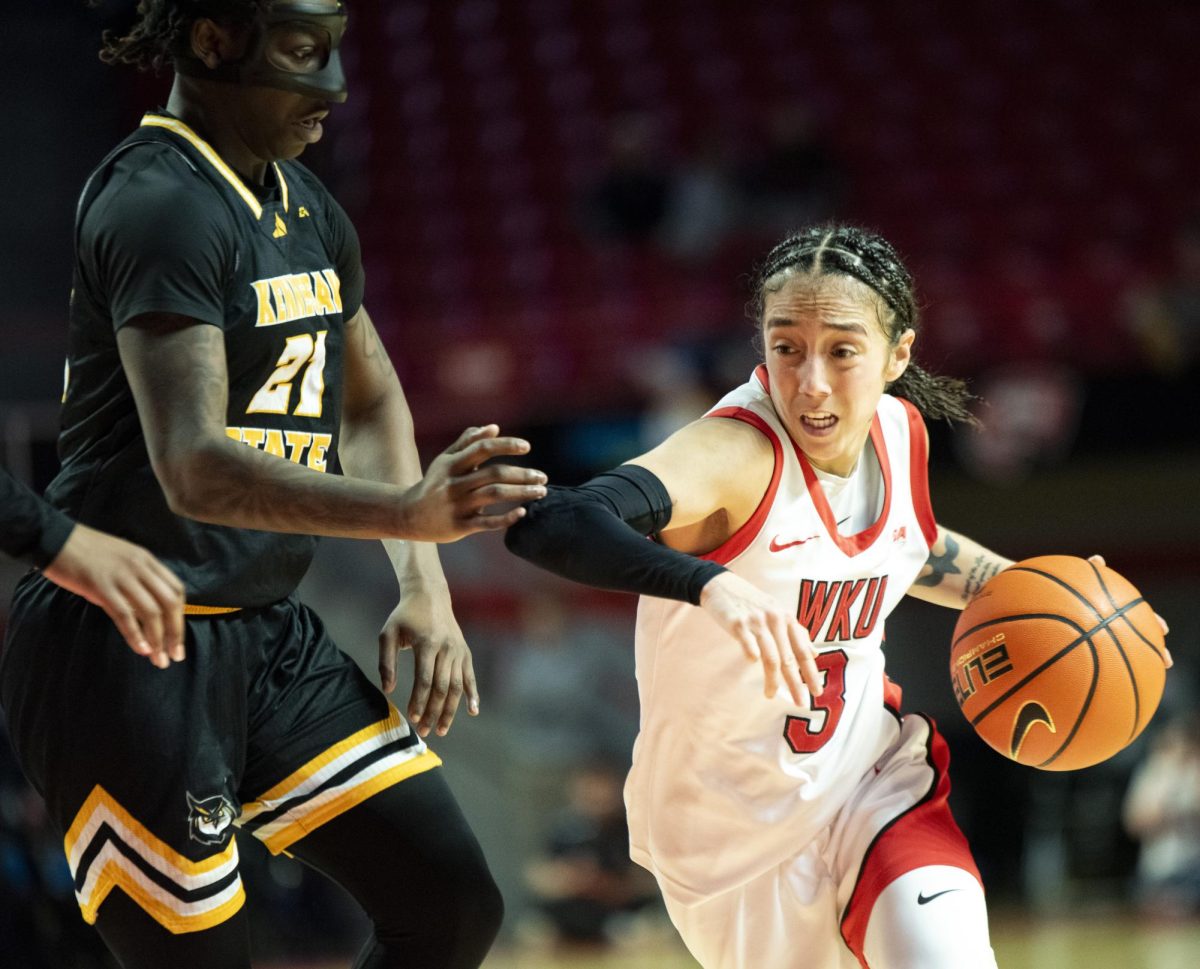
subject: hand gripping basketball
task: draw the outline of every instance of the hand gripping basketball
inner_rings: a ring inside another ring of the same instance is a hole
[[[1113,756],[1140,735],[1160,702],[1170,659],[1164,643],[1165,625],[1135,587],[1096,556],[1091,560],[1066,556],[1045,556],[1018,562],[990,580],[963,611],[954,630],[950,666],[954,694],[965,716],[983,739],[999,753],[1022,764],[1049,770],[1070,770],[1093,765]]]

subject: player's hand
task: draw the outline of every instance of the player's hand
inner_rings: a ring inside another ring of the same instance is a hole
[[[42,571],[49,580],[101,607],[113,621],[133,651],[160,668],[166,668],[171,660],[182,661],[185,657],[183,609],[185,600],[184,587],[180,580],[150,553],[141,547],[77,523],[57,557]]]
[[[468,711],[473,717],[479,714],[479,697],[470,650],[451,611],[448,594],[436,595],[422,591],[406,594],[389,617],[379,636],[379,669],[381,688],[388,694],[396,687],[396,657],[399,650],[412,649],[414,656],[413,686],[406,713],[420,736],[425,737],[434,727],[439,736],[444,736],[452,724],[462,696],[466,694]]]
[[[509,504],[520,505],[546,496],[546,474],[533,469],[501,464],[484,464],[494,457],[523,455],[530,450],[529,442],[519,438],[500,436],[496,424],[477,428],[469,428],[460,435],[457,441],[432,461],[424,477],[405,494],[406,507],[402,513],[405,539],[435,542],[452,542],[479,531],[505,529],[524,516],[524,507],[514,507],[501,511],[494,506]]]
[[[1098,566],[1102,567],[1106,566],[1106,562],[1102,555],[1097,554],[1089,556],[1088,561]],[[1169,669],[1173,666],[1173,660],[1169,651],[1166,647],[1164,642],[1163,652],[1164,666]],[[1161,615],[1155,613],[1155,617],[1159,624],[1165,637],[1169,633],[1169,629],[1168,625]]]
[[[808,706],[809,698],[819,696],[822,690],[822,681],[815,662],[816,653],[808,633],[791,613],[776,600],[733,572],[724,572],[707,581],[701,593],[700,606],[740,644],[749,661],[762,663],[764,674],[764,693],[768,698],[776,695],[781,677],[796,706]]]

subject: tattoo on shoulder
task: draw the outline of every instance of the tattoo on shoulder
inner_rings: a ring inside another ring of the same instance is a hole
[[[968,574],[962,594],[964,602],[970,601],[990,579],[1001,571],[1001,562],[982,554],[977,556]]]
[[[947,574],[960,574],[961,570],[954,562],[960,549],[959,545],[952,536],[946,534],[945,541],[946,550],[943,554],[938,555],[931,551],[926,564],[932,571],[916,579],[914,584],[929,587],[935,587],[941,584]]]

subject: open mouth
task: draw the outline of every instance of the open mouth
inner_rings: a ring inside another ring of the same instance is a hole
[[[308,143],[314,143],[320,139],[323,133],[322,120],[328,115],[327,110],[307,116],[293,123],[299,129],[301,138]]]
[[[801,422],[806,429],[813,431],[823,431],[833,427],[837,422],[838,418],[834,415],[823,414],[819,415],[801,415]]]

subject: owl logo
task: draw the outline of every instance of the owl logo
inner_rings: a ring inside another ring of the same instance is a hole
[[[188,808],[189,838],[202,844],[211,845],[221,844],[227,839],[235,814],[234,808],[224,796],[218,795],[200,801],[186,791]]]

